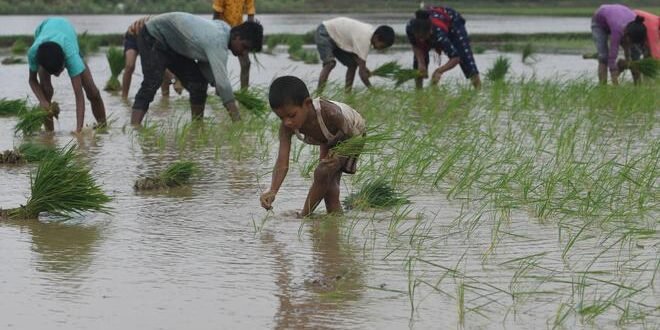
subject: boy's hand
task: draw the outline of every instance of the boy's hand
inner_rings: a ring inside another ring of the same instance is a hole
[[[266,192],[262,194],[261,193],[260,199],[261,205],[264,209],[269,210],[273,209],[272,208],[272,204],[275,200],[276,192],[270,191],[270,190]]]
[[[432,81],[431,79],[432,84],[437,84],[440,80],[442,76],[443,73],[438,70],[437,70],[433,73],[432,77]]]
[[[43,110],[48,111],[49,111],[50,107],[50,103],[46,101],[42,101],[41,103],[40,101],[40,106]]]
[[[424,79],[428,78],[428,68],[426,67],[419,67],[419,76]]]

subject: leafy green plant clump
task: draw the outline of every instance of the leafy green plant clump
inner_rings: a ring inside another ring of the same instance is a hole
[[[267,103],[256,91],[247,89],[241,89],[241,90],[234,92],[235,99],[246,109],[256,116],[258,117],[262,117],[268,113],[269,107]]]
[[[0,116],[12,116],[17,115],[21,112],[27,110],[27,101],[23,99],[10,99],[2,98],[0,101]]]
[[[57,102],[52,102],[50,108],[46,111],[40,107],[35,107],[30,110],[23,111],[18,114],[19,120],[15,127],[15,133],[22,132],[24,136],[31,135],[39,131],[45,120],[54,118],[58,118],[60,110],[59,106]]]
[[[111,76],[106,83],[104,90],[109,91],[117,91],[121,89],[121,85],[118,78],[120,73],[124,69],[125,65],[125,59],[123,51],[121,49],[114,47],[110,47],[107,52],[106,56],[108,60],[111,72]]]
[[[499,82],[504,81],[507,74],[510,68],[510,60],[506,57],[502,56],[498,56],[492,67],[487,71],[486,76],[488,80],[495,82]]]
[[[31,142],[27,142],[22,144],[17,148],[10,150],[6,150],[0,154],[0,164],[17,164],[27,162],[36,162],[53,155],[56,151],[53,147],[41,144]]]
[[[196,171],[196,167],[194,163],[189,161],[180,161],[174,163],[167,167],[167,169],[155,177],[146,177],[136,180],[134,187],[137,191],[163,189],[180,186],[189,183],[191,177]]]
[[[383,178],[379,178],[368,182],[363,185],[360,190],[351,194],[344,199],[344,205],[346,209],[351,209],[388,208],[405,204],[409,204],[410,200],[403,194],[397,191]]]
[[[105,194],[92,176],[88,167],[77,157],[74,146],[67,146],[57,151],[41,161],[35,173],[31,173],[31,182],[30,187],[31,195],[26,204],[18,208],[0,211],[0,218],[19,219],[37,219],[40,213],[45,212],[60,216],[67,217],[89,211],[105,213],[110,213],[107,203],[112,199]]]

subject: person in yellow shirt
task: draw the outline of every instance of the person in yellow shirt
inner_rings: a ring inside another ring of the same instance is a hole
[[[213,0],[213,19],[222,20],[224,21],[232,27],[234,27],[243,23],[243,15],[248,14],[248,21],[253,22],[256,10],[255,7],[254,0]],[[247,53],[238,57],[241,68],[240,79],[242,89],[249,87],[249,72],[251,64],[249,57]]]

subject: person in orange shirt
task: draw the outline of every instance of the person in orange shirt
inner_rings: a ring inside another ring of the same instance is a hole
[[[635,14],[640,17],[644,18],[643,22],[646,27],[647,33],[647,38],[645,46],[644,55],[650,56],[655,59],[660,59],[660,20],[659,16],[640,10],[634,10]]]
[[[213,19],[222,20],[224,21],[232,27],[234,27],[243,23],[243,15],[248,14],[248,21],[253,22],[256,10],[255,7],[254,0],[214,0],[213,5]],[[241,88],[244,89],[249,86],[249,72],[251,64],[249,57],[247,53],[238,57],[241,68],[240,78],[241,84]]]

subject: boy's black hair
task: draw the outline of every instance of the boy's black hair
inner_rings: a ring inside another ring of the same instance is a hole
[[[271,84],[269,90],[269,102],[272,109],[279,108],[286,105],[292,105],[301,106],[306,99],[310,97],[307,87],[303,81],[294,76],[283,76],[275,79]]]
[[[647,33],[646,27],[643,22],[644,22],[644,17],[640,16],[636,16],[635,20],[629,23],[625,29],[625,33],[629,36],[631,41],[635,44],[642,44],[646,41]]]
[[[38,65],[42,66],[49,74],[54,74],[59,73],[62,69],[64,65],[64,53],[61,47],[57,43],[53,42],[44,42],[38,47],[37,51],[36,58]]]
[[[263,27],[260,23],[256,22],[249,22],[249,21],[241,24],[232,28],[230,32],[231,38],[237,36],[241,39],[249,42],[251,51],[258,52],[262,51],[263,39]]]
[[[430,13],[426,10],[420,9],[415,12],[415,18],[410,21],[410,25],[412,29],[413,34],[416,36],[424,34],[431,29]]]
[[[384,43],[385,47],[389,47],[394,43],[395,37],[395,33],[392,27],[391,27],[387,25],[381,25],[375,30],[374,34],[378,39],[380,41]]]

